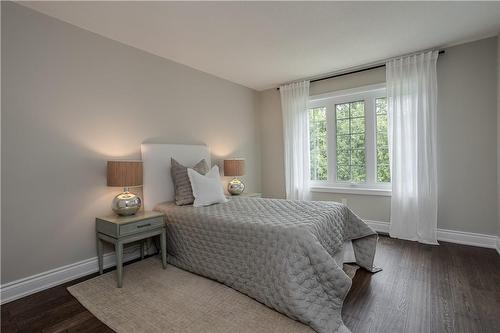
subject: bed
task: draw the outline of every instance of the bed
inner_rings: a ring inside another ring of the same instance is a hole
[[[202,158],[211,161],[208,147],[200,145],[180,145],[148,144],[141,147],[144,166],[144,194],[145,208],[162,211],[166,214],[168,262],[186,270],[221,282],[294,319],[301,321],[320,333],[350,332],[342,321],[341,312],[344,299],[352,283],[342,269],[342,261],[339,257],[346,241],[352,241],[356,263],[369,271],[377,271],[373,264],[378,235],[344,205],[332,202],[310,202],[255,198],[235,197],[225,203],[205,207],[177,206],[173,203],[173,187],[169,171],[171,156],[186,165],[193,165]]]

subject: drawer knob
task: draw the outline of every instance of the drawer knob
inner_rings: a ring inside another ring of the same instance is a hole
[[[149,222],[148,224],[140,225],[137,226],[137,228],[141,228],[151,226],[151,225]]]

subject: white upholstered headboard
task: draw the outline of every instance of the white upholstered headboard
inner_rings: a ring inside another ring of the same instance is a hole
[[[211,165],[209,148],[204,145],[159,144],[141,144],[141,150],[143,165],[143,197],[145,210],[152,210],[156,204],[167,201],[174,201],[174,188],[171,176],[171,159],[172,157],[185,166],[191,167],[204,158],[207,162],[209,166]]]

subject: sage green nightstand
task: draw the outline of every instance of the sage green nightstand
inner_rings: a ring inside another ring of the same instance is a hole
[[[122,216],[112,215],[104,217],[96,217],[96,231],[99,273],[103,274],[103,241],[114,244],[116,256],[117,282],[118,289],[122,287],[123,261],[123,246],[125,244],[137,241],[141,241],[141,260],[144,256],[144,240],[151,237],[159,235],[161,242],[161,253],[163,269],[166,269],[166,227],[164,219],[164,214],[160,212],[147,211],[143,212],[139,212],[131,216]]]

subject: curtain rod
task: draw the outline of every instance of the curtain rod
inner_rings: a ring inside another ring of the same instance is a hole
[[[329,79],[353,74],[371,70],[381,68],[387,66],[384,64],[379,64],[381,65],[377,65],[364,68],[347,72],[338,74],[331,75],[324,77],[311,80],[310,79],[310,83],[316,82]],[[441,50],[440,49],[439,54],[444,54],[446,50]],[[277,90],[281,89],[278,86]]]

